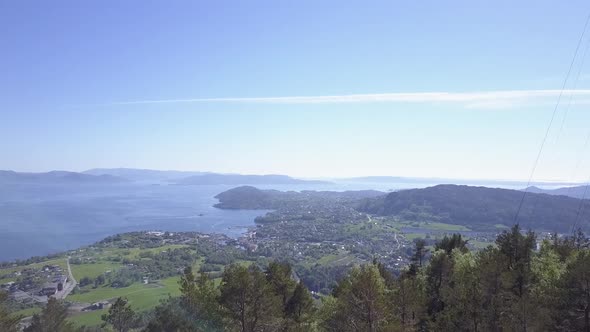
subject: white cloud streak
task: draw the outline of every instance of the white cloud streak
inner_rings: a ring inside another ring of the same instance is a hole
[[[179,99],[147,100],[127,101],[110,103],[107,105],[131,105],[154,104],[201,103],[247,103],[270,104],[328,104],[361,103],[419,103],[442,104],[459,104],[466,108],[483,109],[490,109],[507,108],[556,102],[561,92],[565,96],[573,96],[576,103],[590,103],[590,90],[507,90],[505,91],[470,92],[423,92],[401,93],[361,94],[314,96],[259,97],[237,98],[233,97],[221,98],[201,98]]]

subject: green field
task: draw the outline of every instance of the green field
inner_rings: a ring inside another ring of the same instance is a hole
[[[127,298],[131,307],[136,311],[143,311],[154,307],[159,304],[160,300],[165,299],[169,296],[178,296],[180,292],[178,283],[179,277],[170,277],[153,284],[146,285],[137,283],[125,288],[102,287],[97,289],[94,289],[87,293],[71,295],[67,298],[70,301],[86,303],[90,303],[122,297]],[[90,326],[101,324],[101,316],[107,310],[97,310],[95,311],[82,313],[74,315],[69,319],[79,326],[85,325]]]
[[[12,314],[16,316],[22,315],[24,317],[32,316],[33,315],[41,311],[41,308],[37,307],[33,307],[35,308],[30,308],[17,311]]]
[[[253,262],[248,260],[241,260],[239,259],[235,261],[234,264],[237,264],[243,266],[248,267],[253,264]],[[222,270],[224,267],[225,266],[222,266]]]
[[[65,301],[74,303],[89,304],[106,300],[111,302],[118,297],[127,298],[131,307],[136,311],[143,311],[148,310],[158,305],[162,299],[166,299],[170,296],[178,296],[180,292],[178,283],[180,276],[160,280],[150,284],[136,283],[124,288],[113,288],[108,285],[96,288],[84,287],[83,292],[76,294],[70,294]],[[149,252],[155,254],[170,250],[189,247],[185,245],[177,244],[151,248],[89,248],[80,252],[80,258],[85,262],[81,264],[70,264],[75,279],[79,280],[84,277],[93,279],[109,270],[113,272],[124,265],[119,260],[126,259],[132,260],[139,259],[152,259],[150,258],[141,258],[139,254]],[[107,310],[97,310],[97,311],[73,313],[69,319],[78,326],[96,326],[102,323],[101,317]],[[29,265],[0,269],[0,276],[28,268],[39,269],[45,265],[58,265],[67,272],[67,259],[63,257]],[[15,315],[30,316],[40,311],[40,307],[18,310]],[[194,272],[198,272],[205,259],[200,257],[193,265]],[[0,279],[0,283],[15,280],[14,276],[9,278]]]
[[[101,316],[107,312],[107,310],[95,310],[97,311],[84,312],[68,318],[68,320],[73,322],[76,326],[97,326],[103,323]]]
[[[424,233],[407,233],[409,234],[405,234],[406,239],[410,241],[413,241],[414,239],[421,238],[425,238],[426,234]]]
[[[198,259],[193,263],[192,268],[193,273],[197,273],[199,270],[201,266],[204,262],[205,258],[202,257]]]
[[[1,269],[0,270],[0,274],[2,274],[11,273],[16,271],[20,271],[27,268],[39,269],[46,265],[59,265],[62,269],[66,270],[67,268],[66,258],[57,258],[55,259],[49,260],[38,263],[35,263],[27,265],[20,266]]]
[[[461,225],[450,224],[437,222],[414,222],[410,223],[404,222],[400,223],[400,227],[405,227],[422,228],[426,230],[447,231],[451,232],[454,231],[471,231],[471,229],[465,226]]]
[[[84,277],[88,277],[93,279],[100,275],[109,270],[113,271],[119,268],[122,264],[111,262],[96,262],[98,263],[75,264],[70,264],[74,278],[78,281]]]
[[[335,254],[329,254],[322,257],[314,263],[317,263],[326,266],[331,265],[335,266],[340,265],[345,265],[356,260],[354,256],[355,255],[350,255],[347,251],[343,251],[339,250],[339,253]]]
[[[420,221],[402,220],[393,218],[395,219],[389,219],[383,220],[386,224],[399,230],[404,227],[421,228],[426,230],[443,231],[450,231],[448,232],[457,231],[471,231],[471,229],[465,226],[461,225],[444,223],[433,221]]]
[[[186,245],[166,245],[161,247],[151,248],[143,248],[145,249],[137,248],[113,248],[102,250],[92,255],[99,259],[106,259],[113,256],[120,256],[124,258],[134,259],[138,259],[140,253],[144,252],[150,252],[154,254],[169,250],[189,247]]]
[[[367,234],[380,234],[384,232],[396,230],[394,229],[395,224],[392,225],[376,219],[377,220],[368,221],[350,225],[346,226],[346,233],[350,235]]]
[[[465,226],[461,225],[449,224],[437,222],[430,222],[426,223],[422,223],[420,227],[421,227],[433,230],[450,231],[471,231],[471,229]]]
[[[147,284],[135,283],[130,286],[121,288],[114,288],[107,285],[94,289],[89,289],[89,292],[70,295],[67,299],[70,301],[85,303],[92,303],[104,300],[113,299],[119,297],[128,297],[134,307],[141,309],[149,306],[149,302],[146,306],[145,297],[147,293],[151,296],[171,293],[170,294],[174,295],[179,293],[177,281],[178,281],[179,277],[172,277],[153,283]],[[133,299],[137,298],[138,302],[133,305]],[[157,304],[157,299],[152,303]]]

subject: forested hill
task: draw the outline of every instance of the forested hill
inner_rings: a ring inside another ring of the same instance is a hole
[[[478,229],[493,229],[497,224],[511,225],[523,195],[523,191],[494,188],[466,186],[460,185],[439,185],[430,188],[405,190],[388,194],[384,196],[364,200],[356,206],[359,211],[379,215],[397,215],[407,219],[421,219],[436,218],[442,222],[469,226]],[[549,231],[568,232],[575,221],[581,203],[579,199],[563,196],[556,196],[533,193],[527,193],[517,221],[524,228]],[[581,227],[588,230],[588,219],[590,215],[590,202],[584,199],[579,221]]]
[[[302,192],[290,191],[284,192],[276,190],[263,190],[250,186],[240,186],[221,193],[214,197],[220,201],[214,207],[225,209],[270,209],[274,210],[287,207],[292,208],[300,207],[302,204],[307,205],[311,205],[337,203],[351,203],[359,201],[361,199],[383,196],[385,193],[378,191],[371,190],[349,191],[338,192],[336,191],[300,191]]]

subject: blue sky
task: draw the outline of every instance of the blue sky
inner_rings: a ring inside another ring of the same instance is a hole
[[[345,3],[341,1],[99,1],[0,2],[0,168],[24,171],[81,170],[96,167],[129,167],[250,173],[280,173],[303,177],[381,175],[499,179],[527,179],[548,124],[590,8],[586,1],[422,1],[416,2],[374,1]],[[533,179],[586,181],[590,162],[584,142],[590,130],[590,70],[581,61],[590,36],[587,32]]]

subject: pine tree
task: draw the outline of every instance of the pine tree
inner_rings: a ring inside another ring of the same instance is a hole
[[[327,330],[332,331],[367,331],[371,332],[380,331],[391,329],[391,313],[388,309],[387,304],[385,281],[381,276],[378,269],[374,264],[363,266],[359,268],[354,268],[345,279],[340,282],[334,293],[335,301],[327,308],[328,312],[324,314],[325,318],[324,325]]]
[[[187,307],[191,311],[196,311],[197,304],[198,298],[196,280],[195,275],[194,275],[190,266],[187,266],[184,270],[180,278],[179,282],[182,300]]]
[[[533,281],[531,285],[531,302],[534,308],[534,316],[530,323],[531,329],[535,331],[546,330],[551,330],[553,325],[553,319],[558,312],[556,304],[559,301],[557,295],[559,282],[566,270],[566,263],[561,261],[560,257],[553,248],[552,244],[548,241],[544,241],[539,252],[533,256],[531,264],[531,271],[533,275]]]
[[[443,290],[449,286],[451,272],[452,270],[452,262],[450,258],[443,249],[434,253],[430,262],[425,271],[426,281],[427,312],[431,321],[436,321],[438,314],[445,309],[445,302],[443,298]]]
[[[503,312],[503,300],[501,295],[502,289],[502,258],[497,248],[489,247],[477,253],[476,260],[476,269],[478,272],[479,286],[482,298],[482,330],[487,331],[496,332],[501,331],[500,320],[501,313]]]
[[[18,325],[23,316],[12,315],[6,306],[6,303],[8,299],[8,295],[5,293],[0,291],[0,331],[13,332],[18,331]]]
[[[226,268],[223,274],[220,289],[220,303],[225,311],[225,315],[232,324],[239,327],[239,330],[243,332],[252,332],[264,329],[268,330],[277,329],[282,318],[281,299],[275,295],[264,274],[259,268],[252,266],[250,268],[235,264],[232,264]]]
[[[119,332],[126,332],[130,330],[133,326],[135,322],[135,313],[128,304],[128,302],[126,299],[119,297],[115,302],[109,309],[108,314],[102,315],[102,320],[107,324],[112,325],[115,330]]]
[[[52,297],[48,299],[47,304],[40,314],[36,314],[33,316],[31,325],[24,330],[26,332],[55,332],[53,331],[65,332],[74,331],[73,324],[67,320],[67,307],[55,298]]]
[[[173,298],[171,297],[161,302],[153,311],[152,317],[144,331],[147,332],[153,332],[170,331],[181,332],[204,331],[204,329],[199,326],[199,323],[186,308],[184,301],[180,298]],[[207,331],[214,331],[212,328]]]
[[[416,239],[415,242],[415,250],[414,254],[411,259],[412,263],[418,267],[420,269],[423,265],[424,260],[427,253],[428,253],[428,249],[426,247],[426,243],[424,239]]]
[[[287,323],[295,326],[297,330],[301,330],[304,328],[309,326],[314,313],[313,299],[308,289],[304,286],[302,282],[299,282],[295,288],[292,295],[286,304],[285,311],[286,315],[290,321]]]
[[[290,264],[286,263],[274,262],[270,262],[265,272],[267,280],[275,294],[281,298],[282,303],[283,307],[285,307],[297,283],[292,279],[292,270]]]
[[[435,245],[435,250],[443,250],[449,257],[453,250],[457,248],[460,252],[464,253],[468,251],[467,246],[468,241],[463,239],[461,234],[453,234],[450,238],[446,235],[439,241]]]
[[[219,289],[215,287],[214,281],[210,279],[206,273],[201,273],[197,279],[197,304],[198,316],[203,322],[207,328],[213,330],[222,326],[221,308],[219,304]]]
[[[422,276],[417,275],[416,272],[407,270],[401,272],[400,276],[392,286],[389,298],[390,305],[397,318],[396,319],[399,323],[401,331],[413,331],[416,326],[423,320],[425,315],[424,285]]]
[[[559,284],[558,302],[560,310],[556,316],[556,329],[567,331],[583,331],[590,332],[590,253],[587,249],[577,253],[577,255],[568,266]]]
[[[447,287],[442,288],[441,295],[445,305],[444,311],[440,312],[435,325],[435,330],[445,330],[468,331],[485,331],[482,327],[482,314],[483,298],[480,283],[480,276],[477,268],[475,256],[469,252],[463,253],[457,248],[451,252],[452,263],[452,270],[450,274]]]
[[[522,234],[518,225],[514,225],[510,231],[506,231],[499,235],[496,241],[503,264],[496,268],[502,269],[502,285],[501,294],[504,305],[501,321],[505,329],[527,331],[531,322],[531,312],[534,307],[531,304],[531,284],[533,280],[533,275],[531,267],[533,252],[536,242],[535,233],[529,232],[525,235]]]

